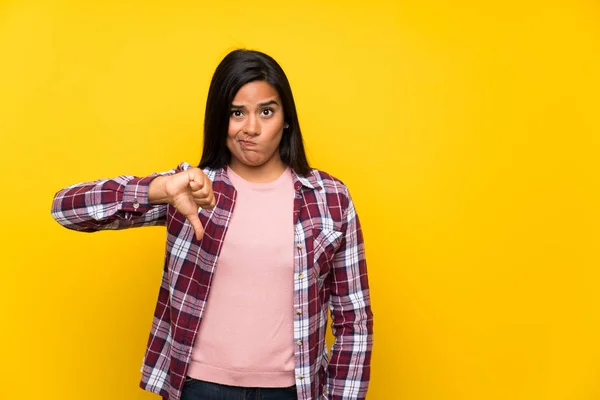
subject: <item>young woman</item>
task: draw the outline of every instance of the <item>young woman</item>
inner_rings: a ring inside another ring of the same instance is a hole
[[[173,170],[144,177],[125,176],[71,186],[56,193],[51,214],[64,227],[84,232],[158,225],[166,225],[167,237],[164,273],[142,370],[141,387],[171,400],[253,399],[277,400],[298,399],[365,399],[369,382],[373,324],[362,232],[347,186],[327,173],[311,168],[307,162],[293,96],[287,77],[277,62],[264,53],[237,49],[226,56],[217,68],[211,82],[206,106],[203,153],[198,169],[184,162]],[[335,342],[328,357],[325,341],[329,307]]]

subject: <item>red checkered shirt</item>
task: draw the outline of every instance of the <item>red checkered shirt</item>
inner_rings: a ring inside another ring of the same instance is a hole
[[[322,171],[313,170],[305,176],[292,172],[295,190],[294,211],[294,305],[290,311],[294,316],[295,371],[298,399],[352,400],[365,398],[369,382],[373,323],[362,232],[357,214],[347,188],[343,183]],[[217,205],[213,210],[200,210],[199,215],[205,230],[203,240],[197,241],[190,223],[171,204],[151,205],[148,200],[149,183],[158,175],[169,175],[191,168],[189,164],[183,163],[171,171],[144,177],[125,176],[70,186],[58,192],[53,201],[52,214],[56,221],[67,228],[83,232],[160,225],[167,227],[167,242],[163,276],[142,370],[141,388],[171,400],[180,399],[188,365],[210,289],[212,276],[223,244],[236,199],[236,192],[224,169],[203,170],[212,181]],[[329,358],[325,341],[329,306],[332,317],[332,329],[335,339]]]

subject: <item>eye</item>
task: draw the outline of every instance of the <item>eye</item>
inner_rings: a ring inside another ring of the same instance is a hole
[[[233,117],[238,118],[242,116],[243,114],[241,110],[232,110],[230,114]]]
[[[271,108],[266,108],[261,111],[261,115],[267,117],[272,116],[274,114],[274,110]]]

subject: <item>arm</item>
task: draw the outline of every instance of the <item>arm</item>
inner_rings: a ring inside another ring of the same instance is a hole
[[[60,224],[69,229],[85,232],[94,232],[99,230],[118,229],[145,226],[164,225],[167,205],[160,203],[166,199],[162,186],[156,184],[160,181],[154,182],[155,178],[175,174],[180,168],[187,169],[183,164],[177,169],[144,177],[122,176],[112,179],[101,180],[73,185],[59,191],[54,197],[52,208],[52,216]]]
[[[332,348],[328,372],[327,393],[330,400],[360,400],[365,399],[370,378],[370,364],[373,339],[373,315],[371,310],[369,289],[363,239],[360,223],[350,196],[348,194],[348,206],[344,215],[343,235],[341,244],[334,258],[330,305],[332,317],[332,330],[335,340]]]

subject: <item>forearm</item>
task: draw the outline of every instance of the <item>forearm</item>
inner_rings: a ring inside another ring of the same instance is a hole
[[[368,296],[361,301],[363,307],[355,308],[350,306],[351,302],[349,298],[332,299],[332,316],[333,320],[332,329],[335,339],[332,347],[328,371],[327,390],[329,394],[328,400],[361,400],[366,397],[370,379],[370,369],[373,340],[373,317]]]
[[[68,229],[86,232],[92,232],[107,229],[119,229],[142,226],[163,225],[166,213],[166,207],[163,200],[164,196],[160,182],[164,175],[174,174],[177,170],[173,170],[160,174],[154,174],[147,177],[120,176],[116,178],[72,185],[56,193],[53,200],[52,209],[52,215],[57,222]],[[150,185],[152,185],[152,194],[150,192]],[[160,179],[155,185],[151,184]],[[150,195],[152,195],[152,204],[150,200]]]
[[[344,223],[342,228],[343,238],[334,260],[333,270],[331,274],[331,291],[330,304],[332,319],[332,329],[335,339],[332,349],[328,371],[328,400],[363,400],[366,396],[370,379],[370,366],[373,341],[373,315],[371,307],[369,284],[367,274],[367,266],[361,225],[352,202],[348,195],[348,206],[344,215]]]

